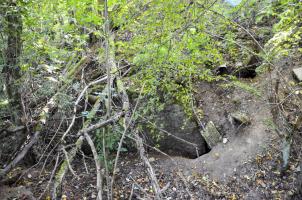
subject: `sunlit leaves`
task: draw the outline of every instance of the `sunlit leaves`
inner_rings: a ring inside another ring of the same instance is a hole
[[[200,1],[204,7],[200,7],[196,4],[189,1],[181,0],[176,1],[168,0],[157,0],[155,1],[148,1],[132,2],[126,5],[120,5],[123,12],[118,14],[117,20],[114,18],[114,22],[119,25],[121,29],[132,33],[131,40],[117,43],[120,58],[126,55],[126,59],[131,61],[139,70],[136,75],[132,77],[132,81],[138,84],[142,81],[146,82],[145,92],[149,94],[154,99],[153,103],[162,100],[158,97],[158,92],[165,94],[163,98],[170,98],[170,101],[176,100],[183,104],[187,104],[190,98],[189,93],[190,88],[188,84],[191,78],[201,79],[210,81],[215,78],[207,78],[212,76],[208,69],[222,62],[223,58],[221,53],[219,44],[203,31],[208,28],[206,22],[208,17],[204,8],[214,3],[210,1]]]

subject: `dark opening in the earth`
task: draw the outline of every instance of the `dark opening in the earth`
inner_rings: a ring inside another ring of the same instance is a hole
[[[190,156],[189,156],[186,158],[195,159],[210,152],[211,150],[208,144],[205,142],[204,145],[204,152],[200,153],[197,154],[197,153],[193,156],[194,155]]]
[[[262,61],[261,60],[258,56],[254,55],[252,56],[251,56],[249,61],[246,66],[241,67],[235,70],[235,76],[237,76],[239,78],[255,78],[257,74],[256,69],[257,67],[261,65]]]
[[[236,72],[235,75],[239,78],[255,78],[257,74],[256,71],[256,66],[252,66],[254,67],[246,67],[245,69],[241,69]]]
[[[203,138],[201,139],[203,140],[199,140],[198,144],[191,142],[186,143],[183,141],[181,145],[175,141],[171,140],[169,140],[170,144],[174,144],[174,148],[168,145],[159,145],[159,150],[166,154],[172,157],[181,157],[191,159],[195,159],[201,156],[210,152],[211,150],[207,143],[205,142]],[[158,150],[155,150],[158,148],[147,148],[150,153],[155,154],[159,154]],[[153,142],[153,144],[149,146],[156,146]]]
[[[188,145],[187,148],[186,148],[168,149],[168,150],[164,148],[162,150],[170,156],[177,156],[191,159],[195,159],[201,156],[210,152],[211,150],[209,146],[205,141],[203,137],[202,140],[202,142],[199,141],[199,143],[195,145],[198,145],[193,147],[194,146],[189,147],[190,145],[191,144],[186,144]]]

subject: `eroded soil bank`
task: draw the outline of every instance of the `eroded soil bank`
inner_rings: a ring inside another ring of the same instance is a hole
[[[196,98],[199,102],[198,107],[204,111],[204,117],[201,122],[205,124],[209,121],[213,121],[223,140],[205,154],[193,159],[168,154],[151,148],[148,154],[148,159],[155,171],[161,188],[164,199],[295,199],[301,199],[301,163],[299,163],[299,156],[301,138],[297,137],[292,146],[288,168],[282,170],[282,156],[283,146],[281,136],[274,128],[271,123],[274,119],[272,108],[269,97],[272,79],[265,75],[259,75],[255,78],[242,80],[250,83],[262,95],[256,95],[238,88],[225,89],[221,87],[219,83],[197,83],[196,88]],[[122,153],[116,177],[114,193],[114,199],[154,199],[151,181],[147,173],[146,167],[135,152]],[[0,199],[32,199],[40,196],[43,200],[49,196],[50,191],[46,190],[52,172],[50,168],[41,173],[41,167],[37,166],[25,171],[18,169],[13,172],[23,174],[9,187],[1,187]],[[69,199],[96,199],[96,189],[94,185],[96,181],[94,161],[90,156],[79,156],[73,164],[75,175],[69,173],[63,182],[62,193]],[[234,124],[230,119],[230,115],[236,112],[245,113],[251,121],[247,124]],[[293,80],[292,75],[289,73],[284,76],[289,80]],[[21,185],[26,186],[29,190],[24,189]],[[179,149],[172,148],[174,152]]]

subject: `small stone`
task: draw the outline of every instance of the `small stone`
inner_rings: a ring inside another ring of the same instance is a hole
[[[94,199],[97,197],[95,193],[92,193],[91,198]]]
[[[236,68],[239,68],[243,66],[243,63],[241,62],[237,62],[235,65]]]
[[[217,129],[212,121],[210,121],[206,126],[204,131],[201,132],[201,133],[203,137],[206,141],[210,148],[212,148],[218,143],[222,140],[221,136]]]
[[[155,158],[154,157],[150,157],[149,160],[149,162],[154,162],[155,160]]]
[[[300,82],[302,81],[302,67],[294,69],[293,70],[293,74],[296,79]]]
[[[228,142],[228,138],[223,138],[223,144],[226,144]]]
[[[263,182],[262,181],[261,185],[264,189],[266,186],[267,185]]]
[[[247,114],[240,112],[237,112],[233,113],[229,116],[231,116],[231,121],[232,119],[233,124],[237,124],[241,125],[244,124],[242,125],[247,125],[251,123],[251,120]]]
[[[299,166],[294,170],[297,172],[301,172],[301,166]]]
[[[31,176],[33,175],[29,174],[26,176],[30,179],[33,177]]]

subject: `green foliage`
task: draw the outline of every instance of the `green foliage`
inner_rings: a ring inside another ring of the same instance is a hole
[[[130,91],[134,93],[140,90],[141,85],[145,84],[143,95],[146,100],[139,110],[140,114],[152,119],[151,113],[157,113],[163,110],[166,104],[177,102],[183,106],[188,116],[192,116],[192,95],[195,83],[199,81],[215,82],[223,79],[229,82],[224,87],[238,87],[255,95],[262,95],[258,90],[232,77],[220,77],[215,74],[215,68],[222,64],[239,60],[243,62],[254,50],[248,42],[244,43],[238,40],[240,32],[237,23],[252,29],[255,24],[267,23],[270,19],[279,21],[273,28],[275,35],[267,44],[266,48],[270,50],[269,55],[265,55],[267,59],[279,54],[287,55],[290,49],[296,48],[302,52],[301,45],[302,27],[301,29],[302,7],[301,2],[296,0],[278,0],[273,3],[269,0],[245,0],[235,7],[231,7],[221,1],[213,1],[199,0],[195,1],[181,0],[142,0],[138,1],[112,0],[109,4],[110,25],[115,34],[115,45],[110,48],[115,50],[117,60],[122,62],[126,60],[131,66],[131,77],[125,77]],[[104,63],[105,53],[103,48],[96,49],[90,48],[94,45],[93,38],[101,43],[105,37],[103,30],[104,26],[104,19],[102,14],[104,7],[99,1],[83,0],[39,0],[23,1],[19,0],[17,10],[8,9],[7,1],[3,4],[6,9],[0,11],[0,49],[6,49],[4,30],[7,26],[3,17],[6,12],[21,12],[23,21],[23,30],[22,34],[23,48],[20,65],[24,76],[21,80],[26,84],[33,84],[29,88],[33,88],[32,101],[37,102],[41,99],[48,99],[57,92],[63,81],[69,82],[67,87],[60,91],[55,100],[61,112],[70,113],[72,109],[73,90],[79,90],[82,86],[79,79],[75,81],[65,80],[66,74],[85,56],[91,56],[98,66]],[[122,126],[116,125],[105,130],[101,129],[97,131],[95,139],[98,150],[101,156],[104,148],[110,151],[116,150],[120,135],[123,130]],[[93,121],[96,109],[91,118],[89,114],[85,112],[81,115]],[[2,52],[0,58],[0,72],[5,58]],[[266,28],[262,35],[267,35],[271,30]],[[24,82],[31,76],[31,83]],[[258,71],[266,69],[264,64]]]
[[[293,0],[283,0],[277,2],[274,6],[275,11],[278,15],[279,22],[274,25],[273,30],[275,34],[273,38],[266,44],[266,48],[269,50],[272,55],[276,56],[281,55],[286,56],[295,51],[302,51],[301,45],[302,29],[301,25],[302,21],[302,2]]]
[[[116,152],[118,148],[118,143],[120,139],[123,128],[118,124],[117,124],[113,126],[108,126],[108,127],[96,130],[95,138],[94,139],[96,146],[97,151],[102,162],[105,162],[105,158],[108,165],[109,170],[111,170],[113,166],[114,160],[114,158],[110,157],[111,153]],[[121,151],[122,152],[128,152],[127,148],[123,147],[122,146]],[[109,155],[104,155],[104,148],[106,152]]]
[[[201,1],[204,7],[198,2],[192,4],[187,1],[170,1],[158,0],[153,2],[141,1],[140,3],[121,5],[122,12],[118,13],[117,17],[114,23],[120,26],[124,32],[120,33],[122,39],[124,34],[132,34],[131,40],[125,40],[117,42],[117,50],[120,55],[119,58],[124,59],[125,57],[135,65],[136,74],[130,78],[133,84],[138,86],[145,82],[146,85],[144,93],[148,95],[149,100],[148,105],[144,110],[154,110],[154,108],[162,108],[161,104],[175,101],[181,103],[188,111],[190,107],[191,92],[192,88],[188,84],[191,79],[195,81],[200,80],[212,81],[216,80],[210,70],[223,62],[222,50],[221,43],[215,40],[204,31],[209,30],[206,18],[213,17],[204,9],[212,4]]]

